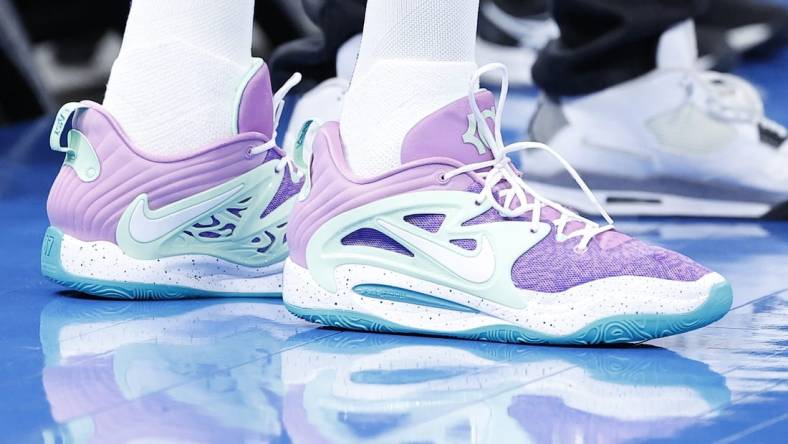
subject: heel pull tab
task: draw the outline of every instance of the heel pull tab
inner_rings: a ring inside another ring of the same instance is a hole
[[[73,120],[72,118],[78,110],[85,108],[85,106],[79,103],[72,102],[63,105],[57,114],[50,134],[50,146],[52,150],[65,153],[69,153],[71,151],[67,144],[63,146],[63,132],[67,127],[71,128]]]
[[[72,102],[63,105],[57,114],[50,135],[50,147],[53,151],[65,153],[64,165],[71,167],[83,182],[93,182],[100,176],[100,163],[96,153],[87,137],[75,128],[73,123],[79,111],[89,107],[79,103]]]

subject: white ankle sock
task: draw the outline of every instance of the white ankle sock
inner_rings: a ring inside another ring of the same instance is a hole
[[[360,53],[350,88],[346,96],[340,121],[342,135],[349,164],[356,174],[366,177],[377,175],[400,165],[400,149],[405,136],[412,127],[425,117],[449,103],[467,94],[468,84],[475,69],[475,48],[478,0],[368,0]]]
[[[186,155],[206,145],[234,134],[235,99],[237,91],[252,66],[251,49],[254,0],[234,0],[230,2],[211,0],[133,0],[120,54],[113,67],[104,102],[136,145],[147,153],[173,156]]]

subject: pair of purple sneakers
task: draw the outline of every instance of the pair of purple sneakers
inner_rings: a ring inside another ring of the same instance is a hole
[[[43,274],[65,286],[99,296],[137,298],[281,296],[291,313],[315,323],[353,329],[438,335],[498,341],[567,344],[634,342],[688,331],[714,322],[729,310],[733,293],[724,278],[675,253],[647,245],[615,231],[608,216],[604,225],[584,218],[534,192],[511,163],[507,154],[521,150],[550,148],[533,142],[504,146],[499,129],[506,87],[496,111],[492,93],[478,90],[423,119],[409,132],[402,146],[400,167],[370,179],[356,177],[347,166],[338,124],[306,125],[292,159],[274,144],[282,94],[272,95],[267,68],[262,63],[238,100],[237,135],[186,158],[154,158],[140,153],[106,109],[89,102],[67,105],[58,116],[52,135],[52,148],[67,154],[48,201],[50,223],[41,252]],[[592,201],[594,197],[567,163],[567,167]],[[479,75],[497,67],[481,68]]]

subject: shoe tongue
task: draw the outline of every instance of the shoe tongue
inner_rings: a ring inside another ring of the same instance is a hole
[[[272,136],[274,128],[273,94],[268,66],[263,62],[244,87],[238,106],[237,125],[238,133],[256,132],[261,133],[268,137]]]
[[[658,44],[657,55],[657,67],[665,69],[674,68],[680,68],[691,69],[695,68],[698,58],[697,39],[693,20],[686,20],[675,25],[663,33]]]
[[[482,139],[468,99],[462,98],[436,111],[414,126],[406,136],[401,149],[401,160],[403,164],[421,159],[437,157],[454,159],[464,164],[468,164],[492,160],[493,156],[492,152]],[[490,91],[480,90],[476,95],[477,104],[486,118],[489,127],[494,132],[495,99]]]

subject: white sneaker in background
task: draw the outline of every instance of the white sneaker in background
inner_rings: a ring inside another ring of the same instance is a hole
[[[659,43],[658,69],[641,77],[587,96],[559,99],[543,98],[530,129],[532,139],[548,143],[562,154],[582,175],[612,215],[656,215],[772,218],[785,217],[788,210],[788,134],[785,128],[767,118],[758,92],[746,81],[731,75],[696,70],[693,65],[697,55],[691,21],[667,31]],[[574,181],[564,173],[561,166],[538,153],[527,153],[519,159],[529,180],[539,183],[539,187],[547,196],[585,212],[593,211],[570,185]]]

